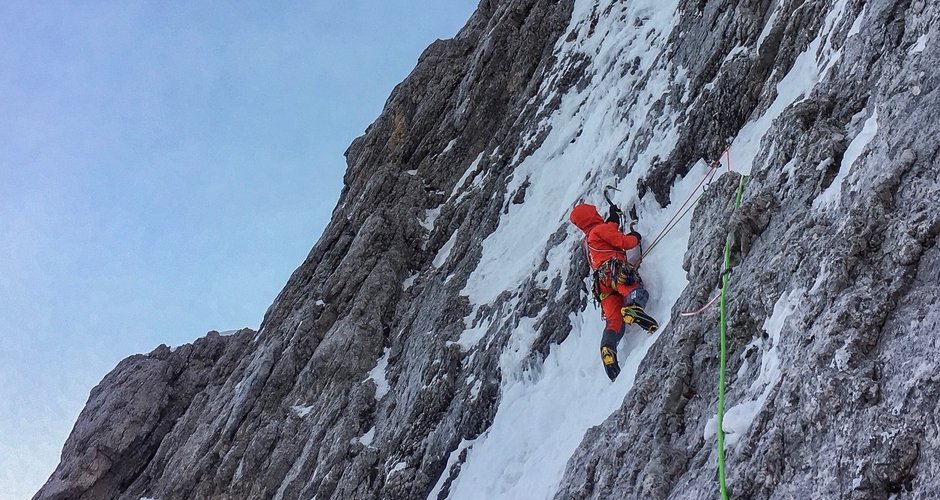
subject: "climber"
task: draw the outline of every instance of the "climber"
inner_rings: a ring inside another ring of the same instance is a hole
[[[571,211],[570,220],[584,232],[590,265],[594,275],[594,297],[601,304],[602,314],[606,324],[601,343],[601,359],[608,377],[613,381],[621,373],[617,357],[617,346],[624,333],[626,324],[634,324],[651,333],[656,331],[659,323],[644,311],[649,296],[636,269],[628,261],[626,251],[638,246],[641,241],[641,235],[632,229],[626,235],[619,229],[622,213],[613,203],[606,221],[602,219],[595,206],[588,204],[579,204]]]

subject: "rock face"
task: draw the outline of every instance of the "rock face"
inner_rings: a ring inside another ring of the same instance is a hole
[[[39,494],[45,498],[109,498],[136,479],[159,450],[186,412],[217,392],[239,361],[255,332],[245,328],[231,336],[221,336],[214,331],[194,343],[172,350],[164,345],[146,355],[136,355],[124,360],[93,389],[88,401],[63,449],[61,465],[55,472]]]
[[[704,25],[735,36],[727,43],[748,46],[761,32],[768,35],[753,57],[735,57],[725,64],[737,66],[718,76],[713,92],[753,97],[758,110],[786,91],[779,82],[787,67],[778,64],[805,49],[842,53],[829,59],[828,72],[803,100],[785,109],[772,124],[753,165],[743,207],[731,215],[728,204],[736,182],[725,182],[698,206],[687,258],[690,284],[676,306],[688,310],[707,298],[718,278],[718,263],[726,230],[736,235],[729,334],[728,397],[732,412],[755,404],[759,410],[749,430],[727,447],[729,490],[737,498],[887,498],[890,493],[928,498],[940,495],[938,476],[938,342],[934,334],[940,320],[938,255],[940,147],[933,132],[940,93],[924,90],[923,80],[937,81],[937,72],[925,66],[937,61],[937,51],[916,52],[917,42],[940,13],[935,3],[894,1],[797,3],[784,1],[765,12],[752,3],[716,9],[713,1],[704,7],[701,18],[687,17],[676,27],[699,46]],[[570,462],[557,498],[706,498],[716,495],[716,445],[701,432],[715,411],[715,316],[710,314],[676,322],[649,351],[633,389],[618,412],[601,426],[591,429]],[[693,1],[679,7],[694,12]],[[768,80],[753,87],[753,77]]]
[[[484,0],[456,38],[431,44],[410,76],[394,90],[380,118],[348,148],[345,186],[331,223],[266,313],[260,331],[208,337],[172,352],[166,347],[125,360],[95,388],[63,450],[62,462],[35,498],[522,498],[707,498],[717,495],[714,420],[718,371],[716,313],[679,317],[714,296],[726,234],[734,235],[728,345],[728,485],[736,498],[940,496],[940,379],[938,368],[940,190],[938,153],[940,5],[920,0],[596,1]],[[613,182],[638,206],[643,234],[653,237],[704,172],[700,160],[717,157],[730,141],[730,167],[749,175],[738,211],[730,204],[741,175],[727,172],[712,182],[690,216],[642,265],[653,294],[653,312],[669,323],[649,341],[627,340],[640,366],[610,387],[597,360],[598,319],[587,292],[580,238],[566,214],[579,199],[598,201],[600,187]],[[564,399],[549,391],[568,380],[580,389]],[[496,474],[485,466],[500,456],[507,460]],[[688,281],[671,279],[681,267]]]

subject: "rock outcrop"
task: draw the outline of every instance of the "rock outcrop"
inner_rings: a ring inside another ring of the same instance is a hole
[[[59,499],[112,497],[139,476],[177,426],[181,418],[190,408],[197,407],[211,395],[217,392],[245,353],[250,340],[256,332],[244,328],[231,336],[222,336],[215,330],[196,342],[173,349],[163,345],[147,355],[135,355],[124,360],[93,389],[89,399],[63,449],[62,462],[40,493],[42,497]]]

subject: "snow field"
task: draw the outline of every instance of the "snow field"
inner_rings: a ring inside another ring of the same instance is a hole
[[[470,457],[451,488],[451,498],[546,498],[553,494],[562,475],[567,459],[580,442],[585,429],[600,422],[620,406],[623,396],[631,385],[642,356],[637,351],[645,351],[652,343],[652,338],[643,336],[641,348],[623,360],[623,373],[614,384],[608,381],[600,365],[598,352],[599,332],[604,328],[599,316],[589,311],[572,317],[575,326],[568,339],[560,345],[553,346],[537,377],[518,380],[504,388],[496,423],[471,446]]]
[[[672,26],[675,2],[667,5],[647,0],[627,5],[623,16],[610,15],[595,28],[608,36],[559,44],[560,51],[596,53],[594,83],[585,94],[564,95],[560,109],[550,118],[551,132],[537,151],[518,166],[506,191],[508,195],[524,182],[530,182],[523,205],[511,205],[494,233],[483,242],[483,257],[463,291],[476,307],[494,303],[501,292],[517,290],[544,258],[550,265],[535,276],[538,283],[547,284],[555,277],[584,280],[586,269],[569,276],[569,253],[582,251],[580,231],[568,222],[569,210],[580,200],[605,208],[601,192],[603,185],[613,182],[612,166],[618,157],[628,157],[633,138],[651,128],[654,140],[638,154],[637,164],[629,175],[615,183],[624,190],[615,199],[626,210],[636,201],[631,194],[638,178],[645,174],[654,155],[667,156],[677,142],[676,124],[667,120],[648,124],[644,119],[671,83],[668,68],[651,68]],[[563,343],[552,346],[541,366],[527,369],[523,362],[536,335],[533,319],[522,319],[516,327],[500,360],[503,378],[500,405],[491,428],[471,443],[465,442],[449,456],[450,465],[466,447],[469,456],[449,490],[449,498],[549,498],[554,494],[568,460],[589,428],[600,423],[619,407],[634,382],[638,367],[655,338],[631,326],[620,346],[621,375],[613,384],[607,379],[599,358],[600,339],[604,324],[593,302],[586,310],[570,315],[573,329]],[[687,281],[681,265],[688,242],[691,217],[685,217],[642,263],[641,272],[651,296],[648,310],[665,325]],[[708,171],[702,161],[685,178],[677,181],[670,194],[673,203],[664,211],[650,196],[635,205],[640,219],[637,230],[651,242]],[[622,76],[615,63],[630,60],[640,56],[642,70],[651,73],[645,88],[634,89],[638,77]],[[467,329],[460,342],[467,350],[485,339],[489,325],[485,321]],[[634,30],[616,27],[618,18],[632,20],[639,17],[647,19],[642,33],[654,32],[653,38],[639,38]],[[577,2],[572,26],[591,16],[593,2]],[[567,239],[555,248],[546,248],[550,236],[560,227],[567,227]],[[640,95],[630,108],[619,107],[626,92]],[[507,307],[515,307],[522,298],[515,296]]]

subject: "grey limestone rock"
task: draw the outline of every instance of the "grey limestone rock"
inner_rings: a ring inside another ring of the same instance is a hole
[[[163,345],[147,355],[136,355],[122,361],[92,392],[87,403],[63,449],[62,462],[39,494],[43,498],[67,499],[82,498],[106,498],[113,495],[138,476],[157,451],[163,441],[200,393],[213,390],[230,374],[234,365],[245,352],[249,340],[255,333],[248,328],[229,336],[222,336],[213,331],[203,338],[173,350]]]
[[[501,357],[520,321],[533,321],[535,337],[522,354],[532,373],[571,330],[571,315],[587,307],[582,254],[565,220],[545,220],[550,235],[521,281],[488,304],[475,306],[461,292],[483,257],[482,244],[508,212],[531,201],[537,182],[515,170],[556,132],[549,117],[566,106],[601,114],[592,96],[613,92],[631,133],[608,147],[612,172],[625,178],[639,166],[650,167],[637,183],[637,199],[672,209],[671,189],[703,158],[715,158],[746,125],[773,110],[763,142],[753,145],[754,161],[739,210],[731,205],[740,177],[729,173],[713,181],[695,208],[683,266],[689,281],[618,410],[585,434],[559,482],[556,498],[709,498],[717,495],[715,440],[706,432],[716,406],[716,319],[713,310],[680,321],[678,314],[708,302],[721,278],[720,258],[728,233],[733,241],[728,343],[728,406],[756,408],[750,425],[727,445],[728,484],[735,498],[929,498],[940,496],[937,352],[940,170],[937,123],[940,5],[922,0],[678,0],[676,24],[657,34],[650,10],[627,16],[631,4],[606,1],[484,0],[455,39],[435,41],[422,55],[413,73],[393,91],[380,117],[348,148],[344,188],[328,228],[266,312],[260,331],[206,338],[172,352],[166,348],[124,360],[94,391],[63,451],[62,462],[36,498],[204,499],[209,498],[426,498],[437,484],[440,499],[448,495],[469,457],[460,444],[481,436],[493,423],[501,398]],[[830,63],[795,104],[775,108],[792,69],[812,50]],[[616,43],[602,51],[596,40],[651,40],[666,39],[663,52],[635,56]],[[648,152],[668,123],[675,123],[675,143],[668,154]],[[460,340],[466,328],[484,328],[486,340],[468,351]],[[852,144],[876,120],[878,134],[860,149]],[[628,78],[633,86],[601,87],[610,75]],[[540,280],[539,273],[560,263],[566,272]],[[601,184],[596,172],[579,171],[571,177]],[[583,121],[564,143],[576,145],[585,129]],[[925,51],[911,49],[928,35]],[[561,50],[583,42],[584,51]],[[842,170],[847,155],[858,160]]]
[[[695,212],[691,245],[686,256],[690,285],[674,310],[688,310],[705,301],[718,279],[718,270],[703,268],[701,263],[714,263],[728,231],[736,238],[729,330],[728,407],[756,400],[754,385],[771,349],[785,368],[768,390],[748,433],[726,448],[729,490],[734,498],[889,498],[932,498],[940,494],[937,470],[936,342],[933,338],[940,312],[936,266],[938,215],[934,207],[940,195],[935,113],[940,107],[938,94],[911,93],[906,82],[926,64],[936,65],[937,52],[912,55],[909,50],[921,26],[940,14],[939,6],[922,2],[848,2],[849,8],[863,13],[860,36],[846,40],[853,16],[832,32],[833,44],[844,44],[842,56],[811,96],[788,109],[774,122],[748,183],[742,208],[730,215],[726,205],[705,199]],[[635,386],[620,409],[603,424],[590,430],[570,462],[557,498],[708,498],[717,495],[715,442],[702,436],[717,403],[714,316],[674,321],[646,357]],[[834,210],[814,210],[814,201],[833,183],[849,142],[877,107],[879,132],[847,176],[855,187],[843,190]],[[708,23],[745,23],[767,18],[774,2],[736,6]],[[776,59],[785,67],[796,47],[818,29],[818,22],[800,21],[802,29],[782,34]],[[770,338],[765,321],[788,299],[794,306],[777,337]],[[744,74],[752,75],[782,66],[761,67],[769,57],[764,48],[756,59],[742,61]],[[830,6],[823,1],[786,14],[820,19]],[[711,92],[739,95],[741,89],[722,86],[720,78]],[[720,200],[731,200],[730,184],[711,192]],[[753,39],[761,24],[753,23],[744,39]],[[687,32],[700,32],[694,19]],[[777,24],[798,22],[777,16]],[[773,77],[753,89],[767,89]]]

